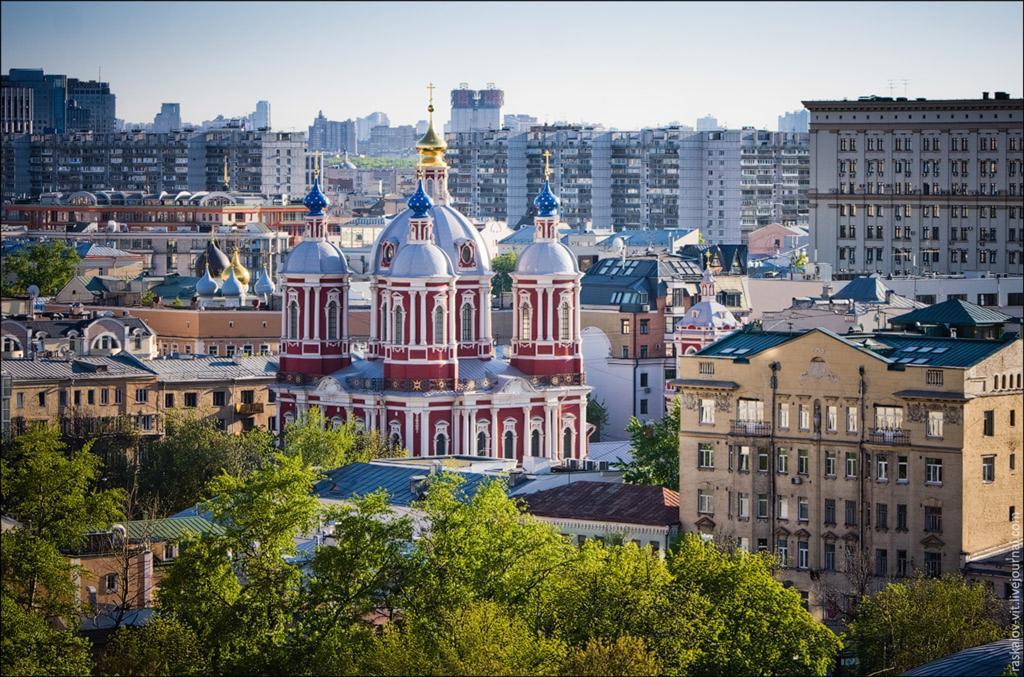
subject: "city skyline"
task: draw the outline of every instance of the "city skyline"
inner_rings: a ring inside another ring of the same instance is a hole
[[[306,49],[257,48],[222,39],[223,31],[258,37],[266,25],[280,25],[281,9],[268,3],[249,3],[245,15],[235,5],[186,3],[140,5],[129,16],[118,3],[7,3],[2,7],[2,68],[38,68],[84,79],[102,76],[117,96],[117,117],[130,122],[150,122],[163,102],[181,102],[183,120],[196,123],[216,117],[248,115],[259,98],[272,102],[275,129],[303,131],[320,109],[331,119],[355,118],[377,110],[387,112],[395,124],[412,124],[426,117],[427,82],[434,82],[438,124],[449,119],[448,91],[467,81],[472,88],[493,82],[506,93],[505,113],[527,113],[542,121],[589,121],[623,129],[679,123],[691,125],[708,112],[730,127],[750,125],[774,130],[778,115],[801,108],[801,100],[855,98],[869,94],[935,98],[976,98],[982,90],[1011,92],[1024,78],[1024,43],[1019,28],[1024,14],[1019,3],[934,4],[935,11],[922,15],[920,2],[895,5],[853,3],[730,4],[726,17],[739,10],[748,20],[721,29],[722,4],[633,4],[630,28],[617,21],[619,5],[590,4],[584,16],[573,3],[498,5],[470,3],[295,4],[295,17],[313,17],[312,26],[299,25],[302,45],[321,45],[314,59]],[[844,36],[874,36],[874,48],[858,52],[856,73],[849,70],[849,55],[835,33],[819,27],[842,26]],[[573,27],[589,41],[565,40],[561,32],[536,29],[538,14],[551,26]],[[960,42],[988,44],[986,53],[1014,55],[994,62],[975,50],[945,49]],[[484,38],[500,20],[502,35],[517,35],[514,49]],[[94,44],[116,45],[114,52],[81,53],[81,34]],[[176,35],[187,28],[201,49],[177,49]],[[465,58],[480,45],[498,45],[492,58]],[[444,39],[445,26],[458,23],[457,39]],[[722,36],[729,36],[730,52],[721,50]],[[687,64],[713,64],[699,73]],[[285,30],[281,46],[295,36]]]

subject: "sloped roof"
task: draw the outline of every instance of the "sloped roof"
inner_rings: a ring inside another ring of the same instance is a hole
[[[412,492],[412,478],[419,476],[429,476],[430,468],[401,466],[386,464],[355,462],[328,472],[326,478],[315,485],[314,492],[320,499],[339,500],[347,500],[364,496],[382,488],[387,492],[389,502],[393,505],[408,507],[418,499]],[[464,481],[459,490],[465,498],[470,498],[484,482],[494,480],[493,476],[477,473],[457,472]]]
[[[163,382],[187,382],[210,381],[216,382],[274,378],[278,368],[278,359],[268,356],[234,357],[197,355],[190,357],[166,357],[140,361],[145,367],[158,375]]]
[[[916,310],[891,319],[890,324],[897,325],[919,323],[923,325],[970,326],[1001,324],[1014,321],[1012,317],[994,309],[977,305],[960,299],[949,299],[947,301]]]
[[[938,659],[903,673],[903,677],[956,677],[960,676],[983,677],[997,677],[1006,673],[1006,669],[1011,663],[1015,654],[1015,639],[1003,639],[991,643],[961,651]]]
[[[527,245],[532,244],[534,240],[535,226],[531,224],[522,226],[506,237],[500,240],[498,244],[507,245]],[[568,243],[568,238],[567,234],[573,230],[564,224],[559,224],[557,228],[557,233],[563,237],[560,238],[564,245]]]
[[[142,259],[141,255],[119,249],[87,242],[76,244],[76,250],[80,258],[95,257],[120,258],[135,258]]]
[[[862,276],[850,281],[840,290],[831,297],[835,299],[846,299],[864,303],[885,303],[888,290],[880,278],[870,276]]]
[[[161,519],[129,521],[125,524],[129,540],[171,541],[180,540],[188,537],[209,534],[219,535],[224,533],[224,528],[201,516],[188,516],[184,517],[172,517]]]
[[[655,259],[628,259],[624,262],[617,258],[608,258],[599,261],[586,271],[581,281],[581,303],[591,305],[616,305],[641,302],[639,294],[643,293],[647,294],[646,303],[654,304],[660,292],[658,278],[659,264]],[[616,292],[622,293],[618,300],[613,300]]]
[[[606,238],[598,242],[598,246],[606,246],[616,238],[621,238],[628,247],[656,246],[669,247],[677,240],[682,238],[691,233],[692,229],[662,229],[627,229],[613,233]]]
[[[14,381],[60,381],[74,378],[78,380],[93,378],[100,379],[138,377],[151,377],[152,373],[128,360],[123,354],[110,357],[98,357],[90,356],[78,357],[73,360],[45,359],[4,359],[2,367],[4,373],[10,375]]]
[[[196,277],[175,275],[165,277],[163,282],[154,286],[150,290],[154,295],[162,299],[176,299],[191,300],[195,293],[195,284],[200,279]]]
[[[679,523],[679,493],[668,489],[656,486],[583,481],[523,496],[528,512],[536,516],[616,523],[670,526]]]

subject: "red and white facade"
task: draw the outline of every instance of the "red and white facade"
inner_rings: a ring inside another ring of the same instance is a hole
[[[715,280],[708,261],[702,276],[700,301],[689,308],[683,317],[676,319],[672,336],[677,356],[695,354],[708,345],[740,328],[741,324],[727,307],[716,301]]]
[[[419,143],[421,186],[405,210],[388,223],[375,245],[371,280],[371,324],[365,360],[350,358],[347,317],[349,272],[322,262],[331,255],[320,245],[318,264],[292,259],[302,245],[293,250],[283,268],[284,317],[280,368],[276,388],[280,430],[315,405],[336,425],[352,419],[365,429],[376,429],[415,457],[469,455],[514,460],[527,467],[587,456],[586,402],[589,389],[584,383],[580,345],[580,276],[571,253],[572,270],[517,272],[513,279],[518,316],[510,361],[496,357],[491,329],[491,256],[473,224],[449,205],[443,142],[430,130]],[[538,217],[537,238],[545,247],[562,245],[554,240],[556,217]],[[314,270],[317,265],[330,272],[288,273]],[[340,312],[327,311],[333,302]]]

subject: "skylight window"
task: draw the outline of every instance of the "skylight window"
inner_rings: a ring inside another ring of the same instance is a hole
[[[729,354],[734,352],[736,348],[729,347],[731,348],[722,349],[721,354]]]
[[[908,357],[903,357],[898,360],[899,363],[905,364],[912,363],[914,358]]]
[[[932,347],[928,346],[924,346],[920,348],[918,352],[921,353],[925,353],[930,352],[932,351]]]
[[[735,350],[735,354],[743,354],[749,352],[749,348],[742,348]]]
[[[914,352],[917,350],[917,346],[909,346],[902,349],[903,352],[908,352],[906,353]]]
[[[936,354],[940,354],[945,352],[949,349],[946,347],[936,347],[933,352]]]
[[[914,360],[913,359],[913,364],[924,364],[928,362],[930,358],[918,358]]]

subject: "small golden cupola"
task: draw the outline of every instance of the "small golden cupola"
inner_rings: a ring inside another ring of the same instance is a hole
[[[241,282],[243,286],[248,287],[251,278],[251,274],[249,270],[245,268],[240,259],[239,251],[236,245],[232,255],[230,268],[234,271],[237,279]]]
[[[429,94],[428,115],[428,127],[426,133],[415,145],[420,158],[418,166],[422,168],[429,167],[446,167],[444,156],[447,149],[447,145],[443,138],[434,131],[433,124],[433,92],[434,86],[431,82],[428,87]]]

